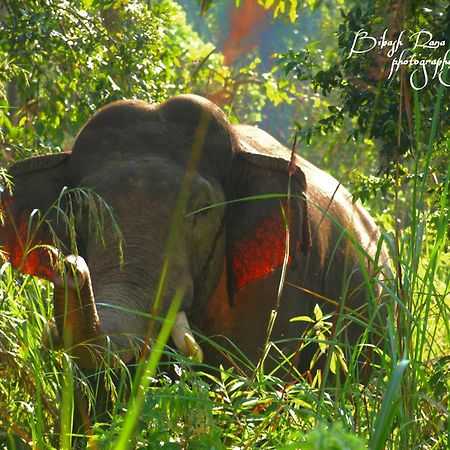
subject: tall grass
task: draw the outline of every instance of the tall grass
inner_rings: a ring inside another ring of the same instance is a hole
[[[48,322],[52,316],[52,289],[49,283],[13,272],[9,264],[2,265],[0,287],[0,447],[9,449],[34,448],[38,449],[83,447],[104,449],[153,448],[322,449],[447,449],[450,445],[449,393],[450,389],[450,257],[448,238],[450,222],[450,166],[438,209],[440,214],[436,222],[429,222],[430,212],[425,202],[426,181],[420,181],[421,161],[428,166],[435,138],[432,131],[429,144],[422,155],[418,146],[415,184],[411,196],[411,227],[384,234],[383,240],[390,247],[394,276],[392,281],[380,281],[386,308],[385,328],[378,330],[371,319],[378,313],[377,304],[369,305],[368,320],[363,321],[367,334],[381,335],[383,341],[375,351],[379,354],[367,383],[361,384],[356,361],[346,361],[347,376],[325,382],[319,377],[311,379],[295,372],[289,380],[254,366],[238,351],[225,350],[230,360],[240,361],[247,366],[247,376],[237,369],[202,367],[164,347],[182,294],[176,296],[148,359],[139,362],[131,388],[134,393],[130,398],[118,394],[113,398],[107,420],[87,423],[79,429],[76,407],[81,398],[95,408],[96,384],[91,382],[95,374],[82,374],[64,351],[46,348],[42,344]],[[327,317],[318,310],[311,320],[320,332],[305,337],[306,341],[319,341],[325,353],[333,354],[340,345],[331,335]],[[418,93],[415,97],[416,136],[423,134]],[[112,375],[128,369],[107,369],[96,378],[113,385]],[[169,266],[174,246],[172,241],[166,255]],[[281,358],[280,365],[292,373],[289,362]],[[438,123],[439,98],[433,124]],[[119,373],[118,380],[130,377],[129,373]],[[360,343],[361,348],[369,344],[364,337]],[[177,230],[179,222],[174,224],[173,235]],[[178,208],[182,211],[183,198]]]

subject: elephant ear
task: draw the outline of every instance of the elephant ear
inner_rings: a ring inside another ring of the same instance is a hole
[[[268,276],[283,265],[286,255],[286,239],[289,234],[289,247],[288,264],[294,267],[297,263],[297,254],[301,252],[307,255],[310,247],[310,238],[306,196],[306,183],[305,176],[299,166],[295,171],[289,170],[291,152],[264,132],[256,128],[239,126],[235,128],[240,139],[240,151],[235,157],[233,168],[233,196],[235,201],[229,205],[227,213],[227,248],[228,292],[231,303],[236,292],[253,282]],[[276,149],[266,145],[266,137],[277,143]],[[290,184],[290,198],[287,197],[289,182]]]
[[[49,279],[53,276],[53,257],[44,245],[53,244],[51,233],[48,227],[40,221],[36,210],[40,211],[40,217],[47,213],[58,197],[65,184],[65,166],[69,156],[66,152],[29,158],[18,162],[11,166],[8,172],[13,184],[12,195],[7,189],[3,191],[1,201],[1,210],[3,218],[3,224],[0,234],[0,244],[4,244],[4,250],[14,267],[25,273]],[[52,212],[45,218],[52,223]],[[56,219],[52,224],[56,229]]]

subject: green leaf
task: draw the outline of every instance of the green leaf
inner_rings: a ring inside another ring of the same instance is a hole
[[[297,322],[299,321],[313,323],[315,322],[315,320],[308,316],[298,316],[290,319],[290,322]]]
[[[314,313],[316,320],[317,321],[319,322],[323,317],[323,312],[322,312],[320,307],[317,303],[314,307]]]
[[[290,4],[291,4],[289,13],[289,17],[291,21],[291,22],[295,22],[295,21],[297,17],[297,0],[290,0]]]
[[[371,450],[382,450],[386,447],[387,438],[391,431],[391,426],[398,409],[397,402],[403,376],[406,369],[410,365],[410,360],[403,360],[399,362],[392,375],[379,412],[378,412],[375,424],[369,446]]]

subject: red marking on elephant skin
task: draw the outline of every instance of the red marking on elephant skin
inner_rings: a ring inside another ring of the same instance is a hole
[[[3,200],[1,205],[4,216],[4,227],[2,233],[5,238],[5,245],[4,249],[13,267],[27,274],[47,279],[51,279],[53,275],[52,260],[48,250],[39,246],[49,243],[50,239],[43,240],[36,237],[32,227],[29,236],[28,224],[30,211],[22,212],[17,219],[14,218],[9,207],[12,203],[12,199],[8,198]]]
[[[232,263],[238,290],[252,282],[270,275],[274,270],[282,265],[285,257],[286,247],[286,228],[284,219],[280,212],[273,216],[262,220],[253,234],[248,236],[244,236],[234,247],[232,254]],[[291,263],[290,256],[287,264]]]

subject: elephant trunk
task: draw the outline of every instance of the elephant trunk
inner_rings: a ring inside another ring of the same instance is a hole
[[[109,339],[118,349],[122,360],[126,363],[132,359],[135,353],[132,348],[142,347],[142,340],[136,345],[136,337],[144,338],[149,319],[142,316],[141,311],[126,310],[126,305],[132,303],[138,293],[129,288],[125,293],[122,284],[117,286],[99,283],[100,287],[95,290],[95,296],[89,269],[84,259],[79,256],[70,255],[64,259],[64,271],[56,272],[52,280],[55,286],[54,293],[54,306],[57,329],[64,347],[76,358],[80,366],[86,369],[97,369],[106,353],[106,348]],[[178,350],[185,356],[192,357],[195,361],[202,362],[203,352],[193,336],[185,311],[180,311],[177,315],[172,329],[171,336]]]

